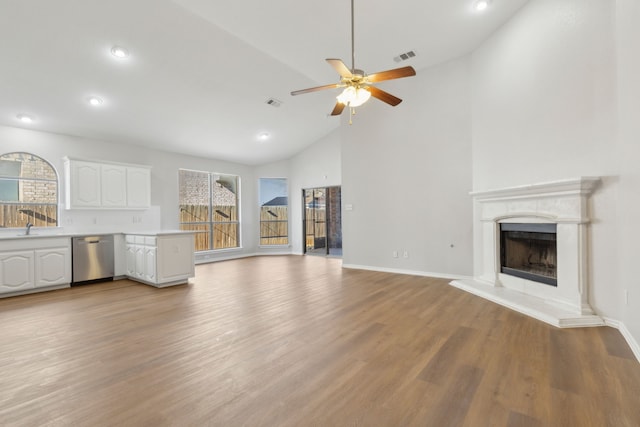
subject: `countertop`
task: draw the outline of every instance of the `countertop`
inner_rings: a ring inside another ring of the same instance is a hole
[[[45,228],[38,230],[33,230],[29,235],[25,235],[23,229],[14,229],[13,232],[6,231],[0,232],[0,241],[11,240],[37,239],[40,238],[57,238],[64,237],[69,238],[91,236],[116,235],[132,235],[153,236],[157,236],[179,234],[193,234],[193,231],[177,230],[163,230],[141,231],[132,232],[112,231],[104,231],[94,232],[90,231],[82,232],[51,232]]]
[[[154,236],[168,235],[181,234],[194,234],[194,231],[180,230],[158,230],[154,231],[150,231],[130,232],[122,233],[120,234],[131,235]]]

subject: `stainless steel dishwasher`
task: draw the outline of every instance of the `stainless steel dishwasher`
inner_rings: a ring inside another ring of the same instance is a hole
[[[72,284],[84,284],[82,283],[102,280],[112,280],[114,275],[114,247],[112,235],[98,235],[96,236],[73,237],[72,242]]]

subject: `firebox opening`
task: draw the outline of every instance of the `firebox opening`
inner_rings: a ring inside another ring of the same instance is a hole
[[[500,246],[501,272],[510,275],[557,287],[557,247],[556,242],[557,228],[556,224],[524,223],[501,223],[500,228]]]

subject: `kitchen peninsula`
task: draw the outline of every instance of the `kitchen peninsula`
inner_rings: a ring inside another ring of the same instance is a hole
[[[0,298],[70,287],[73,281],[72,274],[73,256],[71,248],[71,239],[80,236],[95,235],[90,233],[50,233],[43,229],[28,235],[16,233],[0,235]],[[116,268],[114,279],[128,278],[156,287],[164,287],[187,283],[195,274],[194,245],[194,235],[191,231],[149,231],[123,234],[119,232],[111,233],[95,233],[100,236],[110,234],[118,237],[114,246],[114,257],[117,265],[125,265],[124,269]]]

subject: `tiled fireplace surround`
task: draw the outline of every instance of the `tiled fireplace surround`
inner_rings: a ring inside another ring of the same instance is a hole
[[[598,177],[583,177],[574,179],[471,193],[478,210],[474,227],[478,229],[481,242],[475,246],[481,251],[477,255],[481,261],[481,266],[473,279],[454,280],[452,285],[553,325],[560,327],[599,326],[604,324],[603,319],[595,314],[589,304],[588,295],[589,284],[588,271],[588,255],[589,197],[600,181]],[[506,222],[525,223],[557,223],[557,287],[547,285],[500,273],[500,223]]]

